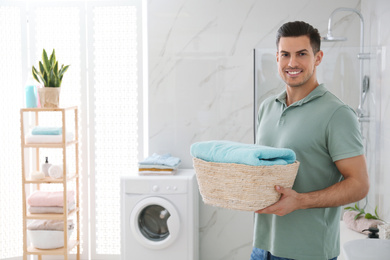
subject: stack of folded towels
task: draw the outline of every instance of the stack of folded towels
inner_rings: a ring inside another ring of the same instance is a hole
[[[62,127],[55,127],[39,126],[35,126],[26,136],[24,141],[28,144],[33,143],[61,143],[62,141]],[[74,134],[69,132],[67,132],[65,137],[66,141],[70,141],[74,139]]]
[[[139,165],[139,175],[172,175],[176,173],[179,165],[181,161],[180,159],[176,157],[172,157],[170,154],[166,154],[160,155],[156,153],[152,154],[154,155],[148,157],[144,160],[140,162],[139,161],[138,167]]]
[[[64,213],[63,196],[63,191],[35,191],[27,198],[27,202],[29,206],[28,211],[33,214],[44,214],[57,213],[59,214]],[[75,209],[76,205],[75,200],[74,191],[67,191],[67,206],[68,212]]]
[[[252,144],[246,144],[235,142],[221,140],[223,141],[210,141],[198,142],[191,145],[190,151],[192,156],[199,159],[210,162],[223,163],[230,163],[243,164],[253,166],[285,165],[294,163],[296,159],[296,155],[293,150],[286,148],[277,148]]]

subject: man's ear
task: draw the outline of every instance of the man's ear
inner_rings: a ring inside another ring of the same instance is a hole
[[[320,64],[322,61],[323,55],[324,55],[322,50],[319,50],[315,55],[315,66],[321,65]]]
[[[276,58],[278,63],[279,61],[279,55],[278,54],[280,53],[276,52]]]

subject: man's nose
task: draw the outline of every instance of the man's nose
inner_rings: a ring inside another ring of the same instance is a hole
[[[287,64],[291,67],[296,67],[298,64],[297,60],[295,56],[291,55],[289,60],[289,64]]]

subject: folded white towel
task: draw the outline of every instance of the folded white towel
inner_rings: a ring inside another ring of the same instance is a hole
[[[62,134],[60,135],[34,135],[30,132],[25,136],[25,140],[26,144],[43,143],[61,143],[62,141]],[[65,138],[67,142],[74,140],[74,134],[70,132],[67,132]]]
[[[33,214],[39,214],[54,213],[59,214],[63,213],[63,207],[59,207],[41,206],[43,207],[30,206],[28,209],[29,212]],[[73,202],[68,204],[68,212],[73,210],[77,207],[76,206],[75,202]]]
[[[58,179],[63,177],[63,166],[61,165],[52,165],[51,167],[50,165],[48,172],[50,177]],[[67,172],[68,174],[68,171]]]

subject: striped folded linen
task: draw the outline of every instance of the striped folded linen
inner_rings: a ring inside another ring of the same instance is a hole
[[[209,162],[226,163],[232,163],[243,164],[253,166],[285,165],[294,163],[296,159],[296,155],[293,150],[286,148],[277,148],[252,144],[245,144],[236,142],[221,140],[214,141],[210,141],[198,142],[191,145],[190,152],[192,156]]]

